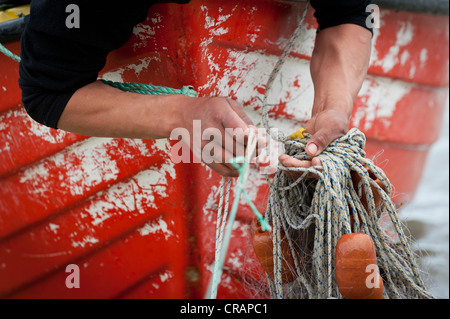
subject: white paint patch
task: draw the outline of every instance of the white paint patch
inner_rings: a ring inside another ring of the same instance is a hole
[[[90,223],[94,226],[97,226],[105,221],[111,217],[112,216],[106,212],[109,210],[111,210],[115,208],[115,204],[108,202],[98,202],[94,204],[91,204],[86,210],[86,211],[90,216],[92,218],[92,222]]]
[[[57,230],[61,227],[59,225],[51,223],[49,223],[49,226],[48,226],[50,230],[51,231],[55,234],[57,234]]]
[[[139,38],[140,40],[144,40],[150,36],[151,36],[155,35],[155,31],[154,28],[148,25],[144,24],[141,23],[141,24],[136,25],[133,30],[133,34]]]
[[[153,145],[151,150],[145,149],[142,151],[149,154],[162,149],[167,155],[167,160],[163,163],[159,169],[155,168],[150,168],[140,172],[127,182],[118,183],[106,190],[99,193],[98,196],[102,199],[93,200],[86,209],[87,215],[83,215],[84,218],[88,217],[91,219],[90,223],[94,226],[98,226],[119,212],[120,214],[125,213],[131,216],[132,213],[143,214],[151,207],[157,210],[158,206],[156,201],[156,196],[163,198],[167,197],[167,190],[169,178],[176,179],[176,174],[173,162],[169,158],[170,150],[170,143],[166,140],[158,140]],[[168,228],[164,221],[161,221],[159,225],[145,225],[143,232],[150,230],[150,227],[158,227],[164,231]]]
[[[64,142],[66,138],[69,133],[61,130],[54,130],[45,126],[40,124],[32,119],[26,112],[24,108],[17,109],[11,110],[3,114],[0,118],[0,130],[9,130],[10,123],[13,123],[18,120],[22,121],[30,130],[26,133],[45,141],[54,144]],[[6,138],[13,139],[9,134]]]
[[[72,246],[76,248],[80,247],[84,248],[87,245],[92,245],[98,243],[99,241],[98,239],[91,236],[86,236],[80,241],[74,241],[72,242]]]
[[[220,36],[225,34],[229,32],[229,29],[228,28],[224,28],[220,27],[221,28],[217,28],[210,31],[210,35],[211,34],[215,36]]]
[[[236,251],[233,251],[227,261],[227,263],[231,265],[231,267],[235,269],[236,270],[241,270],[244,266],[243,259],[244,255],[241,249],[237,249]]]
[[[412,88],[412,84],[380,77],[375,78],[370,78],[364,82],[361,90],[359,94],[363,102],[366,107],[360,107],[354,115],[352,119],[354,126],[362,128],[364,130],[369,130],[372,126],[375,120],[375,119],[383,121],[387,127],[390,125],[391,118],[395,112],[397,104],[404,96],[410,92]],[[360,125],[362,119],[365,119],[364,127]]]
[[[146,236],[150,234],[160,233],[164,233],[163,234],[166,240],[174,235],[173,232],[168,229],[167,224],[162,218],[158,218],[158,219],[147,224],[143,227],[138,230],[141,236]]]
[[[425,48],[423,48],[420,53],[420,57],[421,67],[423,68],[428,59],[428,50]]]
[[[232,15],[233,14],[223,15],[219,15],[216,19],[215,17],[211,17],[208,13],[208,9],[206,6],[202,5],[200,8],[203,13],[204,13],[205,17],[205,21],[204,28],[209,31],[209,35],[210,37],[215,36],[220,36],[225,34],[229,32],[228,28],[221,27],[221,25],[229,19]]]
[[[75,164],[69,164],[69,168],[67,172],[68,181],[66,182],[70,188],[71,194],[74,195],[80,195],[84,193],[86,188],[90,188],[102,182],[116,180],[119,173],[116,161],[109,155],[107,146],[118,144],[117,140],[98,138],[90,138],[88,142],[81,145],[81,147],[76,148],[76,152],[75,156],[80,159],[80,162]]]
[[[160,274],[160,281],[163,283],[169,279],[173,278],[174,277],[174,273],[170,271],[166,270],[168,271],[163,272],[165,273]]]
[[[389,72],[400,62],[400,58],[399,54],[401,49],[411,43],[413,39],[414,33],[414,26],[409,22],[402,22],[399,30],[396,35],[396,41],[394,45],[390,48],[388,52],[384,58],[375,62],[375,64],[381,66],[384,72]]]
[[[402,54],[400,60],[401,65],[404,66],[410,58],[410,54],[409,51],[405,50]]]
[[[107,138],[91,138],[81,142],[77,143],[67,148],[65,152],[59,153],[42,161],[38,164],[25,170],[20,178],[20,183],[28,183],[33,186],[35,192],[44,191],[52,186],[46,184],[50,176],[49,168],[61,167],[59,179],[61,180],[61,187],[69,190],[72,195],[80,195],[89,189],[102,182],[107,182],[117,179],[119,171],[115,160],[108,154],[108,150],[117,146],[118,140]],[[75,157],[78,160],[74,161]]]
[[[208,216],[208,222],[212,222],[212,218],[215,217],[218,209],[219,189],[217,186],[213,186],[207,198],[206,204],[203,207],[203,209],[204,215]]]
[[[147,57],[139,59],[140,63],[127,65],[126,67],[120,68],[114,71],[112,71],[105,73],[100,77],[99,78],[106,80],[115,82],[122,83],[124,82],[123,77],[123,73],[128,70],[132,70],[134,71],[136,76],[139,76],[140,73],[145,70],[149,67],[151,61],[156,61],[160,62],[161,61],[159,57],[155,56],[151,57]]]

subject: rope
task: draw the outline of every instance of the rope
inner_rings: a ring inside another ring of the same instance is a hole
[[[364,150],[366,141],[364,134],[357,129],[351,129],[346,135],[336,140],[319,156],[322,166],[306,168],[289,168],[279,165],[277,173],[273,181],[269,181],[270,189],[265,219],[272,227],[274,266],[274,280],[267,277],[271,297],[281,299],[286,295],[290,298],[341,298],[334,273],[335,249],[338,239],[344,234],[355,232],[363,232],[370,235],[375,245],[378,261],[386,281],[384,298],[434,298],[424,287],[418,266],[409,244],[408,239],[403,232],[395,207],[391,200],[392,187],[384,172],[368,159]],[[308,1],[298,26],[269,77],[263,101],[262,112],[262,121],[267,132],[272,138],[284,144],[287,154],[301,160],[311,160],[305,150],[310,134],[292,140],[284,132],[271,129],[269,118],[269,106],[268,99],[274,82],[300,36],[309,6]],[[225,187],[225,178],[221,181],[219,212],[217,221],[215,266],[213,274],[211,299],[216,297],[218,276],[222,273],[223,260],[231,234],[231,226],[234,221],[235,203],[244,187],[242,175],[237,187],[237,194],[230,217],[226,220],[226,214],[222,216],[221,211],[223,207],[223,191]],[[294,258],[297,279],[291,284],[283,284],[282,277],[283,252],[281,248],[281,240],[288,240],[290,252]],[[387,211],[400,242],[396,243],[392,238],[386,235],[379,223],[381,210]],[[312,254],[310,264],[302,258],[308,251],[307,238],[310,228],[314,231]],[[383,204],[377,212],[374,200],[371,185],[381,197]],[[350,172],[356,172],[362,180],[355,191]],[[385,191],[372,179],[363,164],[382,182]],[[288,177],[287,172],[296,172],[302,175],[294,182]],[[366,198],[368,205],[367,211],[361,202],[362,195]],[[307,177],[312,173],[319,177],[313,182]],[[225,245],[222,245],[223,238],[223,229],[226,222]],[[228,181],[226,193],[228,198],[230,186]],[[281,237],[281,230],[285,232],[286,238]],[[302,246],[294,240],[302,239]],[[299,231],[307,234],[299,236]],[[354,221],[352,226],[350,217]]]
[[[287,234],[293,234],[297,231],[305,231],[312,226],[315,230],[314,248],[312,252],[312,266],[300,265],[301,259],[292,238],[287,238],[292,255],[296,257],[295,271],[298,275],[297,284],[304,287],[307,292],[303,297],[312,298],[339,298],[340,296],[334,275],[334,257],[337,241],[342,235],[354,232],[362,232],[370,235],[374,242],[378,259],[378,263],[386,279],[385,298],[430,298],[434,297],[424,287],[416,261],[410,247],[408,240],[403,231],[394,205],[391,200],[391,185],[383,171],[375,166],[372,161],[366,158],[364,150],[366,140],[364,134],[357,129],[352,129],[344,136],[335,141],[318,157],[322,163],[321,167],[301,168],[289,168],[280,166],[270,188],[266,219],[273,227],[275,270],[274,294],[279,298],[284,298],[284,288],[281,278],[282,266],[281,238],[280,233],[282,229]],[[385,233],[379,222],[381,210],[376,209],[372,187],[382,198],[382,210],[388,213],[400,242],[398,243]],[[302,160],[312,160],[307,154],[305,148],[311,135],[307,134],[304,139],[286,141],[286,154]],[[354,190],[351,174],[352,170],[362,178],[359,186]],[[373,180],[363,165],[367,166],[371,172],[381,181],[386,191]],[[302,175],[294,181],[287,176],[286,172],[296,172]],[[360,198],[362,194],[367,199],[368,210],[362,205]],[[310,173],[319,176],[315,183],[308,178]],[[349,224],[352,216],[355,225]],[[364,194],[361,193],[364,186]]]
[[[181,94],[186,95],[192,97],[197,97],[197,92],[190,86],[185,86],[180,89],[175,89],[167,87],[161,86],[157,86],[148,84],[136,83],[121,83],[104,80],[101,80],[103,83],[123,91],[141,94],[152,95],[162,95]]]
[[[239,157],[232,159],[231,163],[239,170],[239,177],[237,182],[235,195],[231,211],[228,218],[229,199],[231,187],[231,179],[222,178],[220,188],[219,203],[216,230],[216,240],[215,259],[212,277],[208,290],[205,298],[216,299],[218,287],[223,270],[224,262],[231,236],[232,228],[237,212],[241,196],[242,194],[261,224],[263,230],[267,231],[271,230],[271,226],[266,222],[253,203],[245,189],[245,186],[248,179],[249,171],[249,167],[252,159],[256,152],[257,140],[257,136],[255,132],[251,130],[248,138],[248,142],[245,157]],[[226,186],[225,196],[224,191]]]
[[[386,279],[385,297],[392,298],[412,297],[417,298],[434,298],[424,287],[418,266],[399,221],[395,207],[391,200],[392,186],[382,170],[376,167],[372,161],[367,159],[364,151],[366,140],[364,134],[357,129],[352,129],[344,136],[334,141],[319,157],[322,167],[298,168],[289,168],[279,165],[277,173],[270,187],[268,203],[265,218],[272,225],[273,233],[274,274],[275,282],[268,278],[271,296],[282,299],[286,290],[281,278],[282,270],[281,229],[284,230],[295,265],[297,291],[291,292],[295,297],[310,298],[341,298],[334,273],[334,258],[337,241],[344,234],[351,233],[350,215],[354,221],[353,232],[363,232],[370,235],[374,242],[380,266]],[[271,129],[268,115],[269,109],[268,98],[273,84],[301,33],[308,8],[309,0],[299,25],[292,36],[286,48],[269,77],[263,102],[262,117],[267,133],[274,139],[284,143],[286,154],[301,160],[312,160],[307,154],[305,148],[311,135],[307,134],[303,139],[290,139],[284,132]],[[305,231],[314,227],[314,247],[312,251],[312,265],[300,264],[299,254],[295,247],[294,236],[300,230]],[[387,212],[393,224],[400,243],[395,243],[383,230],[379,223],[380,211],[377,212],[374,201],[371,185],[381,196],[383,203],[382,208]],[[354,190],[351,175],[354,170],[361,178],[358,190]],[[363,165],[367,166],[372,173],[382,182],[386,192],[371,178]],[[287,176],[288,172],[302,173],[297,180],[293,181]],[[368,212],[362,204],[359,196],[365,196],[369,206]],[[311,173],[320,177],[313,183],[308,177]],[[365,194],[361,194],[363,185]]]
[[[21,60],[19,56],[13,53],[5,47],[0,43],[0,52],[17,62],[21,62],[19,61]]]

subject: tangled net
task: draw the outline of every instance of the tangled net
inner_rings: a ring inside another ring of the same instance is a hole
[[[268,286],[271,298],[300,298],[305,299],[322,298],[342,298],[337,282],[335,260],[336,246],[342,235],[354,233],[365,233],[372,239],[376,252],[377,265],[384,285],[383,298],[434,298],[425,288],[415,257],[410,247],[410,243],[401,226],[395,206],[391,199],[392,187],[384,172],[366,157],[365,149],[366,139],[362,132],[355,128],[332,143],[318,156],[322,166],[308,168],[279,166],[273,181],[268,180],[270,188],[265,220],[271,226],[273,265],[273,272],[267,274]],[[309,5],[308,1],[298,27],[295,31],[269,77],[262,105],[262,121],[269,136],[284,145],[286,154],[300,160],[313,160],[304,150],[311,135],[307,134],[302,139],[291,139],[281,131],[272,129],[269,120],[269,107],[268,98],[274,82],[300,35]],[[223,228],[226,221],[223,215],[218,213],[216,249],[216,260],[221,247]],[[226,186],[223,178],[220,190],[221,196],[219,213],[223,207],[227,211],[230,183]],[[387,235],[380,223],[380,217],[382,213],[388,214],[394,228],[394,235]],[[295,181],[290,177],[293,172],[300,176]],[[356,186],[352,176],[359,176]],[[375,201],[375,196],[382,201],[379,206]],[[284,278],[290,273],[291,281]],[[381,186],[374,180],[380,180]]]
[[[271,184],[265,219],[272,225],[274,268],[273,280],[268,278],[271,298],[341,298],[335,277],[335,252],[337,243],[343,234],[364,233],[371,237],[376,249],[377,261],[384,284],[384,298],[434,298],[425,288],[407,237],[404,233],[397,214],[396,208],[391,199],[392,187],[386,175],[367,158],[364,150],[366,141],[364,134],[357,129],[352,129],[344,136],[335,141],[318,157],[322,163],[321,167],[301,168],[279,166],[278,171]],[[303,139],[284,140],[286,154],[301,160],[311,160],[305,150],[310,134]],[[381,212],[387,213],[393,225],[397,236],[387,235],[380,224]],[[294,264],[294,269],[286,269],[285,256],[282,246],[287,242]],[[291,283],[283,283],[282,274],[287,271],[294,273],[295,281]],[[360,183],[355,188],[351,174],[359,174]],[[377,208],[374,190],[383,203]],[[301,174],[297,180],[293,180],[289,173]],[[373,175],[382,183],[382,187],[374,181]],[[315,174],[317,178],[311,178],[311,174]],[[364,198],[367,204],[361,203]]]

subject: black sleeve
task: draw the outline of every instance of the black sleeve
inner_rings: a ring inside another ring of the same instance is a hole
[[[22,101],[28,114],[36,121],[52,128],[56,128],[60,117],[66,105],[76,90],[95,81],[106,62],[106,58],[109,52],[122,46],[131,36],[134,26],[146,18],[150,5],[159,2],[172,2],[185,3],[189,0],[167,1],[132,0],[127,2],[126,9],[117,3],[107,0],[32,0],[31,5],[31,12],[21,39],[21,62],[19,68],[19,85],[22,91]],[[67,13],[66,9],[69,4],[75,4],[79,7],[80,17],[80,28],[67,28],[66,20],[71,12]]]
[[[369,27],[366,22],[371,12],[366,12],[367,7],[371,4],[371,0],[311,0],[311,5],[316,11],[315,16],[319,25],[318,31],[331,27],[343,24],[355,24],[365,28],[372,32],[374,31]]]

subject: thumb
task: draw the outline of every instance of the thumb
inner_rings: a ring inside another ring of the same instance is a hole
[[[324,128],[318,131],[311,137],[309,142],[308,142],[306,147],[306,151],[309,156],[314,157],[320,155],[329,145],[332,142],[343,135],[334,131]]]

